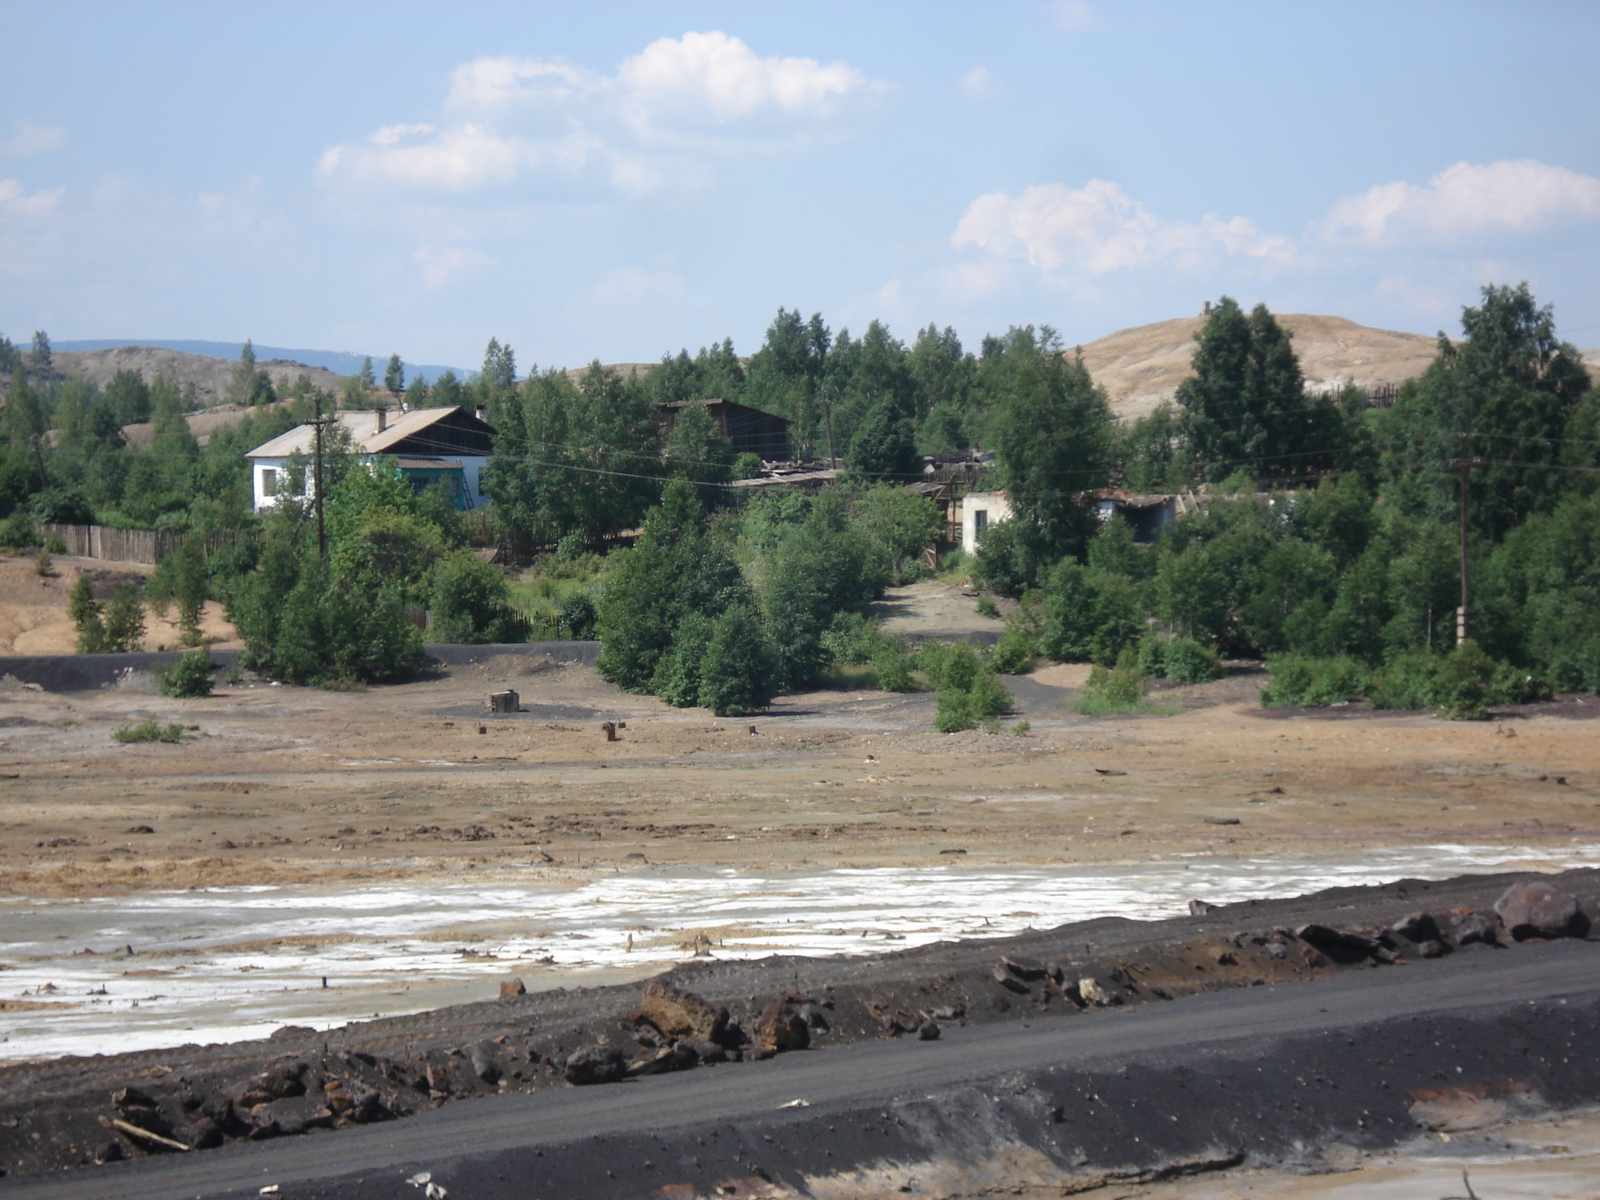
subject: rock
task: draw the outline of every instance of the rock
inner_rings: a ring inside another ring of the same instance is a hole
[[[723,1046],[710,1040],[691,1038],[678,1042],[679,1048],[693,1054],[700,1064],[709,1065],[728,1061],[728,1054]]]
[[[991,974],[995,981],[1010,991],[1020,994],[1030,994],[1028,985],[1013,975],[1003,960],[991,968]]]
[[[1295,930],[1295,935],[1310,945],[1325,953],[1332,952],[1344,957],[1351,955],[1371,956],[1380,948],[1380,944],[1374,939],[1358,933],[1340,930],[1320,924],[1306,924]]]
[[[1271,941],[1266,944],[1266,949],[1269,955],[1274,958],[1280,960],[1286,958],[1287,952],[1285,947],[1282,942],[1276,941]]]
[[[208,1117],[201,1117],[193,1126],[190,1136],[190,1144],[196,1149],[209,1149],[221,1145],[224,1140],[224,1132],[215,1121]]]
[[[1225,817],[1207,816],[1203,818],[1204,823],[1211,825],[1228,826],[1241,825],[1241,819],[1234,817]]]
[[[519,977],[506,981],[502,981],[499,987],[499,998],[503,1000],[526,994],[526,988],[524,983]]]
[[[775,1052],[804,1049],[809,1046],[810,1038],[809,1026],[798,1010],[798,1003],[794,998],[786,997],[768,1002],[755,1026],[756,1041],[761,1048]]]
[[[1439,939],[1441,935],[1438,925],[1432,916],[1424,912],[1418,912],[1407,916],[1390,926],[1390,931],[1414,943],[1423,943]]]
[[[1037,960],[1019,955],[1009,955],[1002,956],[1001,964],[1013,975],[1020,979],[1030,981],[1043,978],[1047,972],[1045,964]]]
[[[491,1055],[482,1049],[476,1049],[470,1055],[470,1063],[474,1075],[483,1082],[491,1086],[497,1085],[502,1073],[500,1068]]]
[[[918,1039],[924,1041],[936,1040],[940,1037],[941,1031],[939,1025],[931,1019],[925,1019],[918,1028],[917,1033]]]
[[[1188,908],[1190,915],[1198,916],[1207,914],[1214,910],[1217,906],[1198,899],[1191,899],[1188,903]]]
[[[1418,952],[1424,959],[1431,959],[1443,957],[1448,952],[1448,948],[1443,941],[1436,938],[1423,941],[1418,944]]]
[[[312,1128],[328,1128],[333,1124],[333,1114],[320,1099],[309,1095],[298,1095],[275,1100],[255,1115],[258,1123],[275,1126],[278,1133],[284,1135],[296,1135]]]
[[[580,1048],[566,1058],[563,1074],[566,1080],[577,1087],[615,1082],[625,1078],[627,1071],[627,1064],[621,1051],[614,1047],[597,1044]]]
[[[1458,915],[1452,918],[1452,924],[1455,930],[1458,945],[1465,946],[1477,944],[1494,946],[1498,941],[1498,927],[1496,922],[1483,914],[1474,912]]]
[[[634,1021],[646,1021],[667,1037],[696,1039],[721,1043],[726,1038],[728,1013],[725,1007],[711,1004],[693,993],[679,988],[659,978],[649,981],[633,1017]]]
[[[1078,980],[1076,987],[1077,994],[1085,1004],[1099,1007],[1111,1005],[1114,1001],[1110,993],[1093,977],[1083,977]]]
[[[98,1146],[94,1155],[94,1161],[98,1164],[102,1164],[115,1161],[120,1161],[124,1156],[122,1144],[116,1141],[107,1141]]]
[[[252,1108],[284,1098],[304,1095],[306,1089],[301,1077],[306,1068],[305,1063],[297,1063],[276,1066],[256,1077],[235,1102],[240,1108]]]
[[[663,1048],[652,1057],[634,1062],[628,1066],[626,1075],[630,1078],[691,1068],[698,1064],[698,1057],[687,1043],[679,1042],[672,1046]]]
[[[1494,905],[1494,909],[1514,939],[1580,936],[1587,931],[1588,922],[1581,912],[1576,897],[1542,880],[1525,880],[1512,884]]]
[[[112,1093],[111,1102],[116,1109],[124,1114],[133,1109],[153,1109],[158,1107],[158,1102],[148,1094],[137,1088],[131,1087],[124,1087]]]

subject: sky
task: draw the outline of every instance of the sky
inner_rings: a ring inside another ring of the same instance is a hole
[[[929,323],[954,327],[968,347],[1015,324],[1050,324],[1071,345],[1133,325],[1192,315],[1217,296],[1424,333],[1455,329],[1484,284],[1528,282],[1570,342],[1600,347],[1600,3],[1310,3],[1080,2],[715,4],[645,3],[88,3],[0,0],[0,331],[20,343],[42,328],[55,340],[193,338],[322,348],[476,367],[491,336],[515,348],[519,370],[656,358],[730,337],[739,354],[754,353],[780,305],[859,333],[875,318],[908,343]]]

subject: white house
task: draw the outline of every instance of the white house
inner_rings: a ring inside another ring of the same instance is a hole
[[[365,463],[381,457],[397,466],[419,492],[441,480],[455,498],[459,510],[481,507],[485,502],[479,486],[480,473],[492,452],[493,428],[485,421],[482,408],[475,415],[456,405],[397,413],[392,420],[386,411],[345,411],[334,415],[348,434],[351,445]],[[290,457],[298,454],[308,461],[315,451],[315,427],[305,423],[253,449],[246,456],[251,462],[254,510],[259,511],[273,507],[292,485],[287,473]],[[309,477],[296,494],[310,495],[314,488]]]
[[[988,526],[1009,519],[1012,514],[1011,506],[1004,492],[969,492],[961,501],[962,547],[966,554],[970,555],[976,552]]]

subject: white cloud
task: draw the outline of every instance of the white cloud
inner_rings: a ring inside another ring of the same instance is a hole
[[[1533,160],[1506,160],[1483,165],[1461,162],[1434,176],[1425,187],[1399,181],[1374,186],[1364,194],[1343,198],[1333,206],[1323,230],[1328,237],[1348,237],[1379,246],[1414,236],[1453,239],[1484,231],[1529,232],[1564,218],[1600,219],[1600,179]]]
[[[29,195],[21,183],[14,179],[0,180],[0,216],[20,215],[26,217],[40,216],[53,208],[64,193],[65,187],[48,191],[40,190]]]
[[[413,257],[420,267],[424,282],[430,287],[438,287],[471,270],[492,265],[497,261],[493,258],[470,248],[458,247],[439,247],[428,244],[420,244],[414,252]]]
[[[964,99],[979,101],[993,100],[1004,96],[1010,89],[983,64],[978,64],[957,78],[956,93]]]
[[[505,56],[483,57],[461,65],[453,73],[445,106],[454,124],[388,124],[362,140],[339,143],[323,153],[316,173],[325,182],[464,192],[537,180],[568,187],[637,195],[657,190],[671,177],[693,186],[698,172],[682,151],[688,148],[726,150],[791,146],[840,127],[839,119],[855,102],[884,88],[851,66],[795,57],[759,57],[739,38],[715,31],[658,39],[607,76],[562,61]]]
[[[1118,270],[1165,265],[1194,268],[1220,256],[1241,256],[1261,261],[1285,262],[1297,254],[1288,237],[1262,232],[1248,218],[1206,215],[1198,223],[1161,221],[1114,183],[1094,179],[1081,189],[1070,189],[1060,184],[1036,185],[1014,198],[1004,192],[981,196],[970,205],[951,238],[957,249],[971,244],[1001,258],[1022,259],[1050,277],[1081,270],[1096,275]]]
[[[12,121],[13,135],[0,144],[0,153],[23,155],[38,153],[59,148],[65,143],[65,130],[59,127],[41,125],[26,117]]]
[[[1052,16],[1054,28],[1063,31],[1084,31],[1094,28],[1098,23],[1097,17],[1091,5],[1083,0],[1053,0],[1044,7]]]
[[[660,39],[621,64],[614,82],[629,123],[643,136],[656,136],[706,125],[726,127],[735,123],[774,117],[815,122],[836,116],[847,97],[874,89],[864,73],[839,61],[825,66],[814,59],[793,57],[758,57],[741,39],[716,31]]]

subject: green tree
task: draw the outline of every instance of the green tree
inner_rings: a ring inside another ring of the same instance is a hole
[[[405,388],[405,375],[403,362],[398,354],[391,354],[386,365],[384,380],[384,388],[398,396]]]
[[[1468,511],[1474,530],[1497,542],[1529,514],[1551,511],[1573,479],[1562,470],[1569,424],[1579,416],[1592,385],[1578,350],[1556,337],[1552,308],[1538,306],[1526,283],[1516,287],[1485,285],[1480,307],[1462,310],[1463,341],[1454,345],[1441,334],[1438,355],[1423,376],[1402,388],[1400,397],[1380,422],[1386,462],[1397,481],[1396,497],[1443,516],[1454,508],[1456,476],[1447,461],[1463,456],[1480,461],[1468,474]]]
[[[1179,384],[1176,401],[1185,414],[1190,443],[1202,474],[1215,482],[1243,469],[1260,482],[1302,477],[1331,465],[1329,453],[1340,416],[1331,401],[1307,397],[1299,362],[1290,345],[1290,337],[1263,304],[1246,316],[1233,299],[1224,295],[1196,336],[1197,347],[1192,361],[1195,375]]]
[[[272,402],[277,397],[269,374],[263,369],[258,369],[252,341],[247,338],[233,373],[227,393],[227,400],[233,404],[248,407],[258,407]]]
[[[96,597],[96,590],[93,578],[87,574],[79,574],[69,594],[67,614],[74,624],[77,632],[76,647],[78,653],[100,653],[106,650],[106,632],[102,621],[103,611],[102,606]]]
[[[43,330],[36,330],[33,335],[29,367],[30,372],[41,379],[48,380],[53,373],[53,360],[51,344],[47,332]]]
[[[112,653],[124,653],[141,649],[145,633],[144,605],[139,590],[133,583],[122,583],[116,588],[104,616],[104,651]]]
[[[671,477],[690,481],[697,485],[703,506],[708,509],[721,505],[726,499],[724,488],[731,478],[732,444],[719,428],[705,405],[687,401],[679,410],[664,448],[667,469]]]
[[[1105,392],[1093,383],[1080,355],[1066,356],[1053,329],[1012,329],[1003,348],[1003,369],[991,368],[990,379],[999,386],[995,427],[1000,476],[1013,510],[1009,534],[991,550],[989,544],[998,527],[986,536],[979,558],[994,558],[1007,549],[1023,566],[1020,572],[1025,583],[1035,583],[1041,571],[1063,556],[1081,554],[1097,524],[1094,510],[1083,494],[1106,483],[1108,475],[1111,414]]]
[[[774,654],[760,615],[748,598],[735,599],[711,624],[710,635],[700,667],[699,703],[718,716],[738,716],[768,706],[777,692]]]
[[[150,389],[141,372],[128,369],[119,369],[103,389],[104,402],[110,406],[119,425],[138,423],[148,420],[151,412],[151,398]]]
[[[492,643],[510,641],[515,615],[510,605],[508,585],[503,573],[470,551],[460,550],[440,560],[431,569],[428,581],[429,612],[432,619],[431,633],[434,640],[449,643]]]

